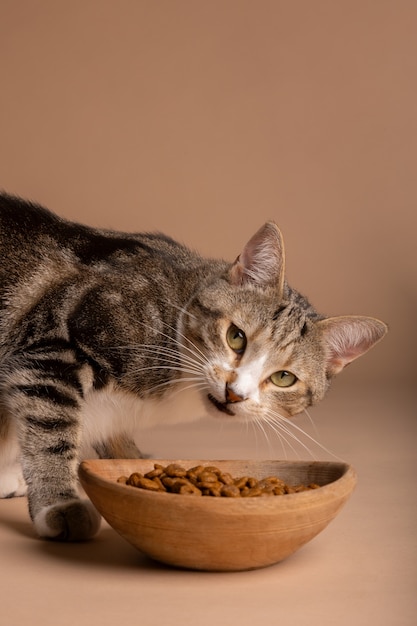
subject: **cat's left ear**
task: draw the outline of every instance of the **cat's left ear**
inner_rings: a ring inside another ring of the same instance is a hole
[[[384,337],[388,329],[385,323],[373,318],[358,316],[341,316],[322,320],[317,323],[322,332],[325,345],[327,352],[327,369],[329,376],[333,376],[340,372],[344,367],[363,354]]]
[[[264,226],[259,229],[248,242],[230,270],[230,280],[233,285],[242,285],[246,283],[250,283],[263,287],[271,286],[277,288],[281,293],[284,285],[285,271],[285,256],[283,239],[280,231],[276,224],[272,222],[267,222]]]

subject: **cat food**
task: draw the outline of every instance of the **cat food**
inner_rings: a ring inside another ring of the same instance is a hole
[[[154,469],[144,474],[136,472],[127,477],[122,475],[117,482],[143,489],[156,492],[164,492],[187,495],[223,497],[253,497],[283,495],[320,488],[318,484],[312,483],[308,485],[298,484],[291,487],[278,477],[272,476],[260,479],[248,476],[232,477],[230,473],[225,472],[214,466],[205,466],[199,465],[188,470],[177,464],[172,463],[165,467],[159,464],[154,464]]]

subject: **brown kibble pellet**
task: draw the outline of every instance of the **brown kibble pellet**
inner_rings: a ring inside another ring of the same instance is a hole
[[[172,477],[185,477],[187,473],[187,470],[186,470],[182,467],[176,464],[171,464],[164,468],[164,472],[167,476]]]
[[[188,470],[188,474],[194,473],[192,474],[198,475],[202,472],[206,470],[206,467],[202,465],[198,465]]]
[[[214,483],[218,482],[218,478],[217,474],[211,471],[202,471],[198,476],[198,478],[199,482],[204,483]]]
[[[168,491],[173,491],[176,485],[178,485],[179,478],[175,477],[163,476],[161,479],[161,481]]]
[[[257,497],[261,495],[262,493],[262,489],[257,486],[253,486],[255,487],[248,487],[242,490],[241,495],[243,497]]]
[[[198,465],[188,470],[176,463],[170,463],[165,467],[159,464],[154,464],[154,469],[143,475],[136,471],[128,477],[122,475],[116,482],[155,492],[164,492],[185,495],[220,497],[231,498],[242,497],[246,498],[279,496],[287,494],[293,494],[319,488],[317,483],[289,485],[279,477],[271,476],[259,479],[251,476],[233,477],[229,472],[222,472],[218,467]]]
[[[219,476],[219,481],[223,483],[225,485],[234,485],[234,480],[230,473],[224,473],[222,472]]]
[[[279,496],[279,495],[283,495],[286,493],[284,485],[277,485],[273,490],[273,494]]]
[[[133,480],[131,476],[128,480],[128,484],[132,484],[130,485],[141,488],[152,491],[159,491],[160,489],[159,485],[154,481],[139,474],[135,474]]]
[[[181,486],[177,493],[184,495],[202,496],[203,495],[200,489],[199,489],[189,482],[188,484],[181,485]]]
[[[161,466],[157,464],[155,464],[155,466],[153,470],[148,472],[144,475],[146,478],[153,479],[157,477],[160,477],[164,472],[164,468]]]
[[[232,484],[225,484],[221,489],[221,495],[225,497],[239,497],[240,495],[240,491],[238,487],[236,485]]]
[[[161,491],[166,491],[166,488],[159,477],[160,476],[157,476],[152,479],[159,487]]]
[[[202,466],[204,467],[204,471],[206,471],[214,473],[217,475],[219,475],[221,472],[221,470],[215,466]]]
[[[245,476],[243,477],[242,477],[235,479],[234,483],[239,489],[243,489],[247,484],[248,478],[249,477]]]
[[[197,495],[201,495],[201,491],[186,478],[179,477],[173,479],[172,478],[173,482],[170,489],[173,493],[182,494]]]
[[[143,478],[142,474],[136,473],[137,472],[133,473],[128,477],[127,484],[131,485],[132,486],[138,486],[139,484],[140,479]]]

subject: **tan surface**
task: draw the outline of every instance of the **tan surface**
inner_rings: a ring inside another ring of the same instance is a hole
[[[415,626],[416,606],[417,554],[415,536],[415,446],[416,434],[415,407],[409,395],[399,402],[380,390],[370,389],[362,394],[336,391],[313,414],[322,442],[351,463],[358,472],[358,488],[337,518],[316,538],[282,563],[262,570],[224,574],[181,571],[155,564],[144,558],[105,525],[96,540],[87,544],[61,545],[34,539],[27,515],[25,498],[0,502],[0,543],[1,557],[0,578],[2,623],[12,626],[31,624],[81,626],[141,623],[147,626],[176,625],[210,626],[214,624],[250,626],[256,622],[268,625],[305,626]],[[241,429],[223,428],[216,422],[186,428],[180,427],[145,435],[146,449],[165,459],[168,450],[174,457],[209,456],[254,456],[255,447]],[[271,450],[257,448],[260,456],[281,455],[279,444],[271,439]]]
[[[33,540],[23,500],[0,502],[0,620],[8,624],[112,624],[135,619],[149,626],[153,624],[325,624],[414,626],[416,610],[415,480],[415,341],[417,259],[415,241],[417,193],[415,174],[417,159],[416,109],[417,5],[411,0],[311,1],[249,0],[186,1],[94,0],[57,1],[0,0],[0,187],[46,204],[64,216],[97,225],[133,230],[160,229],[207,253],[235,259],[241,245],[264,220],[274,218],[285,233],[289,280],[327,314],[354,313],[379,316],[391,326],[390,334],[374,351],[345,372],[328,400],[314,412],[322,441],[359,470],[359,488],[336,521],[311,544],[281,565],[254,573],[210,575],[173,571],[148,563],[105,528],[94,544],[63,547]],[[192,427],[149,432],[144,440],[148,450],[163,457],[282,456],[280,445],[262,445],[262,435],[204,422]]]

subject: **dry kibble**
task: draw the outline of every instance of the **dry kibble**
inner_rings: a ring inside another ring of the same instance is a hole
[[[276,485],[278,486],[274,487],[273,492],[274,495],[283,495],[286,493],[284,485]]]
[[[170,477],[166,476],[161,477],[161,481],[166,489],[169,491],[172,491],[174,486],[176,483],[176,482],[175,478]]]
[[[186,470],[182,467],[176,464],[171,464],[164,468],[164,472],[167,476],[172,477],[185,477],[187,473],[187,470]]]
[[[186,478],[178,477],[179,478],[174,478],[171,484],[171,488],[170,490],[174,493],[196,495],[201,495],[201,491]]]
[[[136,473],[128,478],[127,484],[137,487],[152,491],[159,491],[160,489],[157,483],[150,479]]]
[[[188,470],[178,464],[172,463],[165,467],[159,464],[154,464],[154,469],[143,475],[137,472],[132,473],[129,477],[121,476],[116,482],[155,492],[165,492],[186,495],[221,497],[230,498],[243,497],[247,498],[267,496],[277,496],[297,493],[319,488],[317,483],[290,485],[286,484],[283,480],[275,476],[270,476],[260,479],[248,476],[234,478],[229,472],[222,472],[218,467],[198,465]]]
[[[132,486],[139,486],[140,479],[143,477],[141,474],[134,472],[136,473],[132,473],[128,478],[127,483],[128,484]]]
[[[149,472],[148,471],[145,475],[146,478],[155,479],[153,478],[160,477],[164,472],[164,467],[158,464],[155,464],[153,470]]]
[[[196,487],[190,482],[188,482],[188,484],[181,485],[180,489],[176,492],[184,495],[195,495],[199,496],[203,495],[201,490]]]
[[[255,486],[253,487],[248,487],[244,488],[241,492],[241,496],[244,497],[257,497],[261,495],[262,495],[262,490],[259,486]]]
[[[222,487],[221,491],[221,495],[225,497],[240,497],[240,491],[238,487],[236,485],[232,484],[226,484]]]
[[[234,480],[230,473],[224,473],[222,472],[219,476],[219,480],[225,485],[234,485]]]
[[[240,490],[247,486],[248,477],[247,476],[243,476],[245,477],[242,477],[235,479],[234,483]]]
[[[198,476],[198,478],[199,482],[204,483],[214,483],[218,482],[218,478],[217,474],[211,471],[202,471]]]
[[[158,486],[160,491],[166,491],[166,489],[158,475],[152,479]]]

